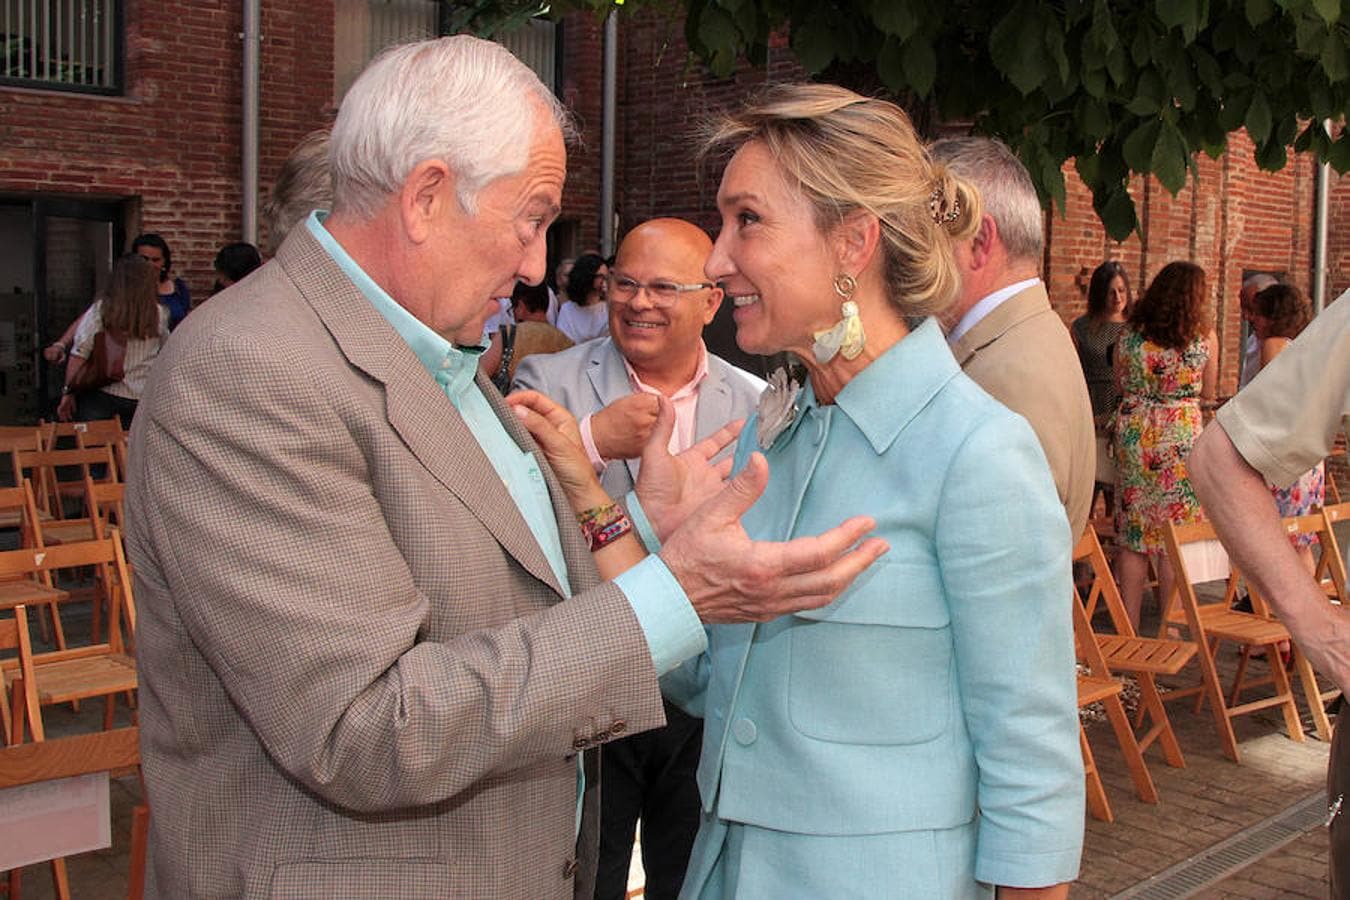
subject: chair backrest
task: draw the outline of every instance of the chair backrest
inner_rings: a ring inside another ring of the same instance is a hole
[[[0,789],[62,778],[139,766],[139,728],[131,726],[26,744],[0,749]]]
[[[104,466],[104,471],[98,482],[117,481],[117,469],[113,449],[109,446],[96,447],[52,450],[16,451],[13,455],[14,478],[16,483],[27,477],[33,481],[34,495],[41,510],[57,518],[62,517],[61,499],[57,467],[78,467],[81,480],[92,475],[91,466]]]
[[[1240,580],[1240,573],[1230,560],[1210,522],[1204,521],[1180,525],[1165,522],[1164,535],[1166,548],[1174,573],[1172,594],[1164,598],[1159,637],[1169,624],[1181,618],[1173,614],[1179,601],[1183,604],[1181,611],[1192,631],[1192,640],[1199,640],[1202,632],[1198,622],[1190,621],[1192,610],[1198,616],[1205,609],[1212,607],[1231,608],[1235,600]],[[1221,599],[1202,602],[1194,585],[1213,581],[1225,581],[1225,589]],[[1269,618],[1269,608],[1251,584],[1247,586],[1255,614]]]
[[[119,419],[115,417],[109,419],[77,422],[61,422],[43,423],[42,427],[46,441],[44,449],[58,449],[57,442],[64,438],[74,438],[77,442],[82,441],[84,446],[109,446],[125,441],[125,432]]]
[[[41,521],[38,515],[31,483],[28,479],[22,479],[17,487],[0,487],[0,515],[12,515],[18,523],[20,542],[20,547],[44,547],[41,529]]]
[[[124,618],[130,632],[134,635],[135,623],[135,607],[119,530],[111,529],[107,537],[40,548],[29,548],[0,552],[0,580],[16,577],[47,574],[55,570],[85,566],[96,566],[107,595],[110,599],[108,637],[108,643],[115,652],[123,652],[124,644],[118,623]]]
[[[44,734],[35,679],[32,669],[32,653],[25,605],[16,605],[9,616],[0,611],[0,651],[16,651],[20,679],[14,688],[22,692],[24,699],[25,720],[35,740],[42,740]],[[10,720],[9,698],[0,693],[0,706],[3,710],[3,736],[6,743],[10,743],[13,724]],[[0,766],[0,781],[3,781],[3,766]],[[16,661],[11,660],[5,665],[15,665]]]
[[[1330,578],[1335,586],[1342,605],[1350,604],[1350,579],[1347,575],[1347,563],[1335,531],[1335,526],[1341,522],[1350,522],[1350,502],[1326,505],[1322,511],[1324,526],[1322,537],[1322,551],[1318,564],[1318,577],[1326,576]]]
[[[1104,603],[1114,630],[1119,635],[1132,638],[1136,635],[1095,528],[1090,523],[1073,550],[1073,562],[1086,563],[1092,570],[1092,582],[1088,597],[1083,600],[1087,621],[1092,621],[1099,603]]]
[[[44,448],[41,430],[35,426],[0,426],[0,455],[12,455],[17,451],[35,451]],[[20,479],[16,479],[13,483],[17,485]]]

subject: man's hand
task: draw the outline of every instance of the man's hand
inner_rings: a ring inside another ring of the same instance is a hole
[[[636,392],[617,400],[591,415],[591,435],[600,456],[606,461],[632,459],[640,456],[657,421],[660,399],[658,395]]]
[[[666,541],[660,555],[684,589],[700,619],[707,623],[730,623],[769,620],[788,613],[826,605],[846,589],[861,572],[890,548],[881,538],[861,539],[876,526],[872,518],[855,517],[820,535],[780,543],[752,541],[740,525],[740,517],[761,496],[768,480],[768,465],[761,453],[754,453],[746,467],[713,498],[702,505]]]
[[[660,402],[660,413],[642,452],[639,474],[635,489],[644,512],[662,542],[696,509],[721,491],[731,470],[732,462],[730,456],[714,464],[713,459],[735,440],[745,420],[735,420],[678,455],[671,455],[668,448],[675,421],[674,407],[664,398],[657,398]]]
[[[537,391],[527,390],[511,393],[506,400],[540,448],[559,481],[573,508],[577,512],[609,502],[582,445],[577,422],[568,410]]]

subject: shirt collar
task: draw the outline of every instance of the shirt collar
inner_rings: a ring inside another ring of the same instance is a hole
[[[923,409],[937,392],[960,371],[944,339],[938,320],[930,317],[857,375],[840,391],[835,400],[836,406],[855,424],[878,454],[886,450],[915,416]],[[814,404],[814,396],[810,395],[809,402]]]
[[[1013,296],[1039,283],[1039,277],[1033,277],[1004,287],[986,296],[969,309],[947,336],[948,344],[954,344],[1000,305]]]
[[[473,383],[482,348],[457,348],[415,317],[397,302],[364,271],[322,224],[329,213],[315,209],[305,221],[305,225],[321,246],[364,296],[410,347],[424,367],[449,394],[456,396]]]
[[[697,390],[701,382],[708,374],[708,367],[706,346],[700,341],[698,362],[694,376],[690,381],[671,394],[669,399],[673,401],[681,399]],[[622,360],[627,373],[630,384],[634,389],[645,393],[658,394],[658,390],[645,384],[640,378],[627,359],[620,354]]]

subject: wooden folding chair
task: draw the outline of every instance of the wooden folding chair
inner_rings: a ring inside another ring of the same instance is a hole
[[[1166,547],[1175,574],[1173,594],[1165,600],[1158,637],[1164,637],[1168,626],[1184,626],[1197,647],[1201,681],[1195,686],[1170,692],[1166,701],[1195,696],[1197,712],[1204,702],[1209,702],[1225,756],[1240,764],[1240,754],[1231,719],[1266,708],[1280,707],[1290,739],[1300,742],[1305,740],[1290,681],[1280,658],[1279,646],[1290,639],[1287,629],[1267,614],[1264,602],[1248,585],[1255,612],[1249,613],[1232,609],[1239,578],[1238,570],[1228,563],[1224,598],[1217,602],[1200,603],[1194,583],[1210,580],[1201,573],[1194,574],[1183,548],[1213,541],[1207,548],[1219,552],[1226,559],[1210,522],[1203,522],[1178,526],[1167,522],[1165,529]],[[1221,645],[1225,640],[1244,648],[1264,647],[1275,695],[1241,703],[1236,702],[1236,693],[1243,688],[1242,682],[1235,682],[1235,698],[1231,703],[1220,685],[1215,659]]]
[[[49,614],[52,633],[58,649],[65,649],[65,637],[57,607],[59,603],[70,599],[70,593],[55,587],[51,572],[43,572],[35,576],[25,576],[0,580],[0,610],[8,609],[20,604],[45,608]],[[0,488],[0,514],[12,512],[19,516],[22,548],[43,549],[45,545],[30,482],[26,478],[19,487]],[[44,640],[47,636],[47,621],[42,619]]]
[[[101,466],[104,470],[102,477],[94,480],[102,482],[117,481],[117,471],[111,446],[100,447],[30,451],[16,451],[13,455],[14,480],[16,484],[26,477],[31,479],[39,511],[48,514],[52,519],[64,520],[66,512],[62,490],[58,485],[78,483],[78,496],[84,494],[84,476],[92,475],[91,467]],[[78,482],[58,482],[58,468],[75,470],[78,474]],[[47,534],[49,543],[59,542],[64,537],[49,530]],[[73,539],[83,539],[79,534],[72,533]]]
[[[11,457],[11,471],[13,467],[12,458],[17,451],[33,452],[43,449],[41,431],[36,426],[0,426],[0,456],[7,455]],[[22,516],[18,510],[0,510],[0,530],[19,529],[22,524]],[[21,478],[13,480],[15,486],[21,483]]]
[[[1104,604],[1114,630],[1113,634],[1093,631],[1107,671],[1111,674],[1127,672],[1135,677],[1140,693],[1140,702],[1135,724],[1136,729],[1148,723],[1147,731],[1135,735],[1142,754],[1155,742],[1160,743],[1167,765],[1178,768],[1185,767],[1185,761],[1156,683],[1157,675],[1175,675],[1185,668],[1198,650],[1193,642],[1167,638],[1151,638],[1136,636],[1103,550],[1093,528],[1089,526],[1074,549],[1074,561],[1085,563],[1092,569],[1092,580],[1088,595],[1083,601],[1085,616],[1089,624],[1099,603]]]
[[[113,450],[117,471],[115,478],[119,480],[125,477],[126,433],[117,417],[107,419],[78,422],[43,423],[44,449],[87,449],[99,447],[108,447]],[[71,484],[72,495],[79,486]]]
[[[14,455],[15,478],[31,477],[34,485],[34,494],[40,508],[44,494],[49,498],[49,511],[55,519],[44,524],[44,536],[48,545],[100,538],[98,517],[89,515],[88,491],[86,485],[117,483],[117,472],[113,450],[108,446],[79,449],[18,452]],[[78,495],[85,514],[82,518],[65,518],[64,496],[58,496],[55,488],[57,467],[76,467],[80,472]],[[105,467],[105,476],[100,479],[94,479],[92,469],[99,466]]]
[[[1098,702],[1102,704],[1115,735],[1140,800],[1149,803],[1157,803],[1157,792],[1121,700],[1122,683],[1111,675],[1105,659],[1097,643],[1083,608],[1075,596],[1072,601],[1077,658],[1088,668],[1088,675],[1078,675],[1078,708]],[[1109,822],[1114,821],[1085,731],[1080,722],[1080,744],[1083,754],[1089,809],[1094,817]]]
[[[0,750],[0,790],[76,776],[105,772],[114,775],[130,770],[139,770],[139,728],[132,726],[113,730],[33,742]],[[131,840],[131,869],[129,876],[128,897],[139,899],[143,890],[148,831],[148,807],[142,803],[133,812]],[[63,858],[51,860],[57,898],[69,900],[70,891]],[[18,897],[18,871],[11,871],[9,880],[11,897]]]
[[[138,686],[135,661],[125,650],[121,626],[124,621],[129,634],[134,633],[135,619],[134,603],[118,531],[103,539],[45,548],[0,552],[0,576],[36,573],[77,566],[93,566],[102,573],[111,601],[107,642],[76,648],[40,653],[25,652],[21,643],[19,660],[0,660],[0,672],[7,690],[18,680],[32,681],[40,705],[47,705],[100,697],[105,699],[104,728],[111,728],[117,694],[124,694],[131,698]],[[23,723],[16,708],[12,713],[13,742],[21,742]],[[15,613],[21,630],[27,630],[24,606],[16,606]],[[25,672],[31,663],[32,675]]]
[[[1350,502],[1324,506],[1322,513],[1324,528],[1322,535],[1322,551],[1318,561],[1316,576],[1329,598],[1345,607],[1350,609],[1350,580],[1347,576],[1346,562],[1338,539],[1335,532],[1335,527],[1338,522],[1350,521]]]

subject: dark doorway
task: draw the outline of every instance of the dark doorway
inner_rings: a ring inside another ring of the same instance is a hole
[[[106,285],[113,258],[125,242],[125,202],[41,197],[0,197],[0,424],[32,423],[53,413],[62,381],[61,367],[48,364],[40,354],[45,346],[58,338]]]

